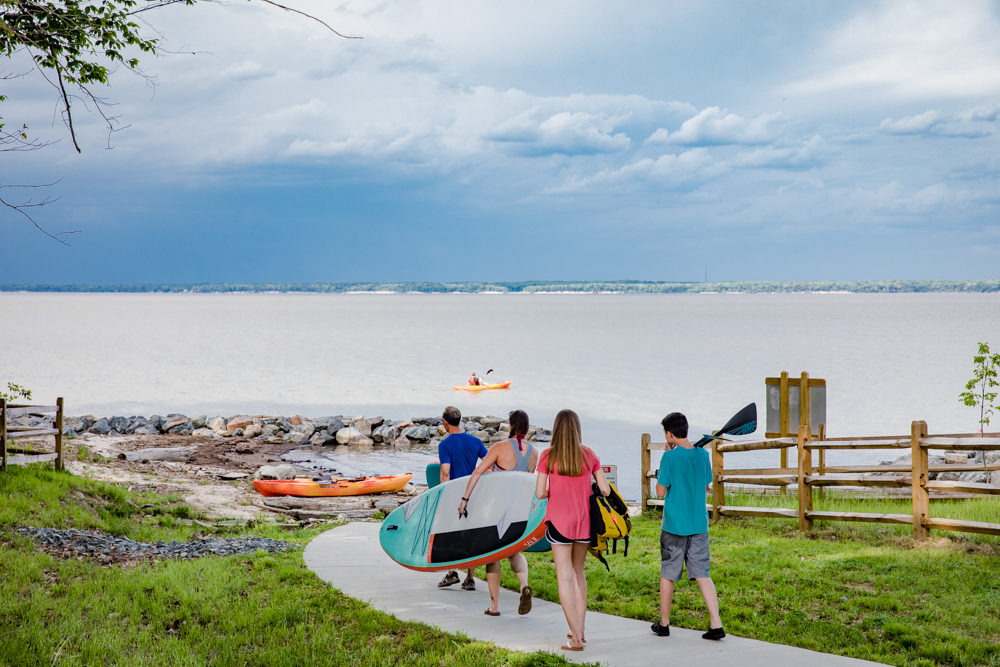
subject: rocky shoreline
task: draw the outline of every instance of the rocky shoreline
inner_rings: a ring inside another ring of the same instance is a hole
[[[105,436],[128,435],[161,435],[198,436],[216,439],[235,438],[305,445],[364,447],[379,445],[405,448],[417,443],[435,443],[447,436],[440,417],[428,417],[397,421],[387,420],[380,416],[372,417],[339,415],[322,417],[253,415],[214,416],[202,415],[194,417],[173,413],[166,415],[97,417],[90,415],[65,418],[63,430],[64,436],[75,437],[88,433]],[[488,445],[506,439],[509,434],[509,424],[505,419],[494,416],[467,416],[462,419],[462,429]],[[547,429],[531,425],[527,438],[530,442],[549,442],[551,432]],[[26,416],[11,420],[16,426],[44,426],[51,423],[51,419]]]

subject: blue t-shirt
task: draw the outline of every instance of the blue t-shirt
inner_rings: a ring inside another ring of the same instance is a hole
[[[708,515],[706,505],[706,486],[713,481],[709,453],[703,448],[690,448],[677,447],[673,449],[665,451],[661,459],[657,481],[659,485],[666,487],[663,516],[662,530],[680,536],[700,534],[708,531]]]
[[[478,460],[486,457],[488,452],[482,441],[475,437],[466,433],[458,433],[450,435],[439,443],[439,458],[440,464],[450,464],[449,479],[455,479],[469,475],[475,470]]]

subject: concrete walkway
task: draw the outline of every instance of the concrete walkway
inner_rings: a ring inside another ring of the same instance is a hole
[[[458,585],[443,589],[436,587],[444,573],[423,573],[406,569],[392,561],[381,548],[378,539],[380,524],[358,522],[333,529],[318,536],[308,544],[304,556],[307,566],[335,588],[404,620],[429,624],[451,633],[464,632],[471,638],[522,651],[546,650],[562,655],[574,662],[600,662],[614,666],[661,664],[664,660],[681,659],[685,667],[714,666],[737,663],[741,667],[774,667],[778,665],[806,665],[810,667],[848,667],[878,664],[864,661],[731,636],[716,642],[701,639],[702,632],[672,627],[670,637],[659,638],[650,632],[650,623],[593,612],[587,614],[587,646],[583,652],[566,652],[559,649],[568,630],[561,607],[557,604],[534,598],[532,612],[524,616],[517,615],[518,594],[501,588],[500,617],[487,617],[483,612],[489,605],[489,594],[485,582],[477,580],[476,592],[463,591]]]

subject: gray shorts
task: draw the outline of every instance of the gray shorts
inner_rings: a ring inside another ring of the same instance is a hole
[[[686,562],[687,568],[687,575],[689,579],[704,578],[710,577],[709,535],[707,532],[688,536],[679,536],[661,530],[661,578],[678,582],[682,577],[682,567]]]

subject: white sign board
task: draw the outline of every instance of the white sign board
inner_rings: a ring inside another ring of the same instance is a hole
[[[606,478],[609,483],[613,485],[617,488],[618,487],[617,476],[617,465],[602,465],[601,468],[604,473]]]

